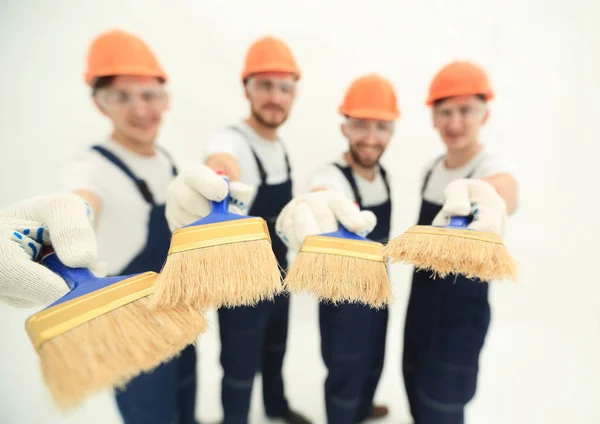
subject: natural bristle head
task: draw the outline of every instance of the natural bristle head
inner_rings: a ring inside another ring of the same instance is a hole
[[[147,296],[153,292],[157,274],[153,272],[146,272],[122,280],[92,292],[45,309],[31,316],[27,319],[25,327],[29,337],[36,350],[44,343],[74,328],[132,302]]]
[[[408,231],[392,240],[383,248],[383,254],[392,261],[413,265],[417,268],[431,271],[436,275],[442,278],[449,275],[456,274],[463,275],[469,278],[477,278],[483,281],[504,280],[517,281],[517,265],[503,244],[497,242],[440,233],[425,233]]]
[[[252,305],[262,300],[272,299],[282,290],[281,273],[270,243],[264,239],[235,243],[216,245],[209,248],[189,250],[170,254],[156,282],[152,303],[153,307],[167,307],[177,305],[189,305],[200,310],[211,308]]]
[[[330,255],[335,255],[378,262],[384,262],[384,258],[381,252],[383,246],[379,242],[356,240],[332,237],[316,235],[311,235],[306,238],[299,252],[312,253],[316,253]]]
[[[321,300],[329,301],[335,303],[360,303],[368,305],[374,308],[380,308],[390,303],[392,299],[392,292],[388,277],[386,263],[339,255],[322,254],[311,252],[299,252],[286,277],[284,284],[287,290],[297,292],[305,292],[315,296]]]
[[[148,371],[179,354],[187,345],[195,343],[197,336],[206,331],[207,323],[202,314],[192,308],[178,307],[167,309],[153,310],[148,307],[148,298],[142,298],[85,323],[50,340],[43,344],[38,352],[43,378],[51,393],[56,404],[64,411],[77,407],[89,396],[100,391],[122,387],[132,378],[143,372]]]
[[[265,240],[270,243],[270,234],[265,220],[258,217],[247,218],[202,225],[179,228],[173,233],[169,253],[170,254],[222,245],[261,240]]]
[[[504,244],[502,238],[497,234],[489,232],[483,232],[460,228],[441,227],[417,225],[410,228],[405,232],[408,234],[415,234],[452,237],[475,240],[490,243]]]

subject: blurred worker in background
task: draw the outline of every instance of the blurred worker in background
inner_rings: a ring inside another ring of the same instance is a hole
[[[288,46],[280,40],[269,36],[255,41],[247,52],[241,79],[250,107],[250,116],[226,128],[207,142],[205,153],[206,165],[215,170],[220,169],[234,182],[239,181],[254,189],[254,193],[242,207],[248,207],[248,215],[261,217],[266,220],[270,233],[274,234],[275,220],[282,209],[292,198],[292,185],[290,161],[278,132],[281,125],[287,120],[295,98],[297,82],[301,76],[300,71]],[[222,381],[222,402],[225,424],[247,424],[254,377],[259,370],[262,375],[264,407],[267,417],[280,419],[293,424],[309,424],[308,420],[290,408],[285,395],[282,371],[288,335],[289,301],[288,293],[276,297],[274,301],[264,301],[255,306],[218,309],[221,344],[221,362],[224,374]],[[272,237],[272,246],[280,267],[285,271],[288,267],[286,247],[278,237]],[[180,193],[183,201],[187,190],[184,186],[187,181],[181,180],[182,187],[174,189],[173,193]],[[181,226],[190,222],[180,222]]]
[[[422,201],[418,225],[447,225],[449,217],[474,215],[469,228],[503,235],[506,217],[514,211],[517,203],[517,185],[512,164],[482,146],[479,133],[489,117],[488,103],[494,96],[485,72],[473,63],[454,62],[441,69],[431,83],[427,105],[432,107],[433,124],[445,145],[447,152],[427,165],[421,191]],[[458,424],[464,422],[464,407],[473,397],[476,391],[479,358],[490,322],[490,307],[488,301],[488,284],[459,275],[433,279],[430,273],[414,271],[405,324],[403,362],[404,380],[412,416],[417,424]]]
[[[83,197],[93,208],[97,219],[96,228],[100,257],[107,262],[109,275],[125,275],[150,271],[159,272],[166,258],[171,235],[165,216],[165,199],[167,187],[178,172],[169,154],[156,143],[163,116],[169,105],[169,98],[165,86],[167,76],[149,47],[137,37],[122,31],[111,31],[96,38],[90,47],[85,78],[92,90],[93,101],[99,111],[112,122],[112,132],[108,138],[84,153],[67,168],[63,181],[65,188]],[[196,398],[196,349],[191,344],[176,358],[158,367],[150,373],[142,374],[128,383],[124,389],[116,391],[116,401],[125,423],[165,423],[177,418],[179,423],[195,423],[194,415]]]
[[[376,218],[376,225],[367,237],[382,244],[387,243],[390,235],[392,205],[387,171],[380,165],[380,160],[394,133],[394,125],[400,114],[394,89],[388,80],[375,74],[359,77],[350,84],[338,112],[346,118],[341,125],[341,133],[348,141],[348,150],[334,162],[325,166],[313,175],[309,183],[309,190],[314,191],[328,190],[332,198],[334,193],[356,202],[360,210],[372,212]],[[374,395],[383,369],[389,308],[374,309],[367,305],[346,303],[337,305],[322,302],[319,306],[322,356],[329,371],[325,386],[326,403],[328,422],[332,424],[361,422],[367,419],[382,418],[388,414],[388,407],[373,405]]]
[[[66,192],[45,195],[22,201],[0,211],[0,300],[18,307],[47,306],[70,291],[64,280],[37,262],[42,245],[51,245],[62,262],[69,267],[88,267],[103,276],[98,259],[105,261],[110,275],[124,275],[160,270],[167,255],[171,236],[165,215],[165,200],[168,188],[177,171],[168,154],[155,145],[163,115],[170,103],[165,86],[167,76],[149,47],[136,36],[120,30],[100,34],[91,44],[84,78],[92,90],[92,99],[99,111],[111,121],[113,131],[106,140],[86,151],[65,170],[62,182]],[[116,403],[125,424],[194,424],[196,393],[196,352],[194,346],[188,346],[179,356],[130,381],[125,388],[116,392]],[[203,187],[214,186],[226,194],[227,186],[223,179],[207,167],[203,167]],[[199,196],[194,201],[208,211],[210,199]]]

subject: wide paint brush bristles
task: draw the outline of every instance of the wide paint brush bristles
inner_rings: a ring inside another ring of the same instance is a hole
[[[291,291],[311,293],[320,299],[333,302],[365,303],[375,308],[383,307],[392,301],[392,293],[387,272],[386,264],[380,252],[382,245],[375,242],[324,236],[309,236],[305,240],[284,282],[285,287]]]
[[[382,251],[383,255],[391,259],[392,263],[401,262],[413,265],[417,268],[432,271],[435,276],[444,277],[451,274],[460,274],[470,278],[478,278],[483,281],[502,280],[517,281],[517,267],[514,260],[501,242],[493,241],[493,238],[477,237],[477,233],[472,231],[473,237],[466,236],[465,230],[457,230],[453,235],[453,230],[442,229],[438,232],[432,227],[426,232],[414,232],[410,230],[390,241]]]
[[[188,307],[178,307],[167,309],[148,309],[149,297],[144,297],[82,324],[42,344],[38,350],[43,377],[57,405],[64,410],[78,406],[87,396],[98,391],[123,386],[128,380],[142,372],[146,372],[180,353],[186,346],[195,342],[198,336],[206,330],[207,325],[206,320],[200,312]]]
[[[272,299],[282,288],[280,271],[270,242],[266,240],[258,240],[219,245],[170,254],[158,280],[152,306],[172,306],[180,304],[190,305],[200,310],[215,307],[230,307],[255,304],[259,301]]]
[[[376,308],[383,307],[392,301],[392,294],[385,263],[365,260],[356,258],[307,252],[299,252],[285,280],[285,286],[289,291],[304,292],[311,294],[322,300],[338,303],[346,302],[353,303],[364,303]]]

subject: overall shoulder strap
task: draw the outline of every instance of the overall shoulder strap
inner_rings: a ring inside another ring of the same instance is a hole
[[[152,194],[149,189],[145,181],[136,177],[130,169],[126,166],[124,162],[119,159],[115,154],[105,148],[101,146],[96,145],[91,148],[96,151],[109,161],[119,168],[123,172],[134,182],[145,200],[151,205],[155,205],[154,199]]]
[[[477,161],[470,172],[469,173],[465,178],[469,179],[472,178],[473,178],[473,176],[478,169],[482,162],[484,161],[485,157],[483,154],[482,157],[477,160]]]
[[[162,146],[156,145],[157,150],[161,151],[165,156],[171,165],[172,171],[173,176],[177,176],[178,172],[177,168],[173,159],[170,153],[165,149]]]
[[[332,164],[337,167],[342,173],[347,180],[350,185],[356,200],[362,210],[362,198],[358,190],[358,188],[350,167],[344,167],[337,163]]]
[[[260,178],[262,184],[266,183],[267,175],[263,165],[251,144],[246,133],[235,125],[227,127],[230,129],[237,132],[243,136],[243,138],[247,141],[248,145],[251,150],[253,155],[259,172]]]
[[[285,147],[285,145],[280,139],[280,143],[282,147],[286,164],[287,174],[288,174],[288,178],[291,178],[291,168],[289,159],[288,155],[287,150]]]
[[[446,155],[441,155],[441,156],[437,158],[427,172],[424,179],[421,189],[421,196],[423,196],[427,187],[429,181],[432,173],[436,165],[442,161],[445,156]]]
[[[267,174],[261,161],[252,145],[249,140],[248,134],[238,127],[234,125],[228,126],[228,128],[241,134],[247,142],[252,152],[259,171],[260,177],[262,184],[266,183],[267,178]],[[285,159],[288,178],[291,178],[291,168],[289,158],[284,144],[280,141],[284,154]]]
[[[379,165],[381,175],[383,180],[386,187],[387,192],[388,196],[388,199],[391,199],[391,193],[389,181],[387,177],[387,172],[384,168],[383,166]]]

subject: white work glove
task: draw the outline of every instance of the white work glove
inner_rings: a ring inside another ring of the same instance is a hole
[[[228,182],[209,167],[201,165],[191,168],[185,169],[171,182],[167,190],[165,214],[170,230],[172,231],[194,222],[208,215],[211,209],[209,201],[222,201],[229,191],[230,198],[229,211],[237,214],[246,215],[248,211],[248,206],[254,192],[253,188],[240,182]]]
[[[448,224],[449,218],[456,216],[466,216],[473,215],[473,219],[467,228],[477,231],[496,233],[502,237],[504,236],[505,224],[507,217],[507,211],[505,202],[490,183],[479,179],[461,179],[453,182],[447,187],[444,193],[445,197],[445,202],[442,209],[434,219],[432,225],[437,226],[443,226]]]
[[[52,246],[59,259],[68,267],[88,267],[99,276],[106,275],[106,264],[97,261],[97,243],[93,225],[93,211],[82,197],[71,193],[58,193],[34,198],[18,203],[0,211],[0,300],[13,306],[22,307],[47,306],[69,292],[69,288],[65,281],[56,274],[35,261],[40,258],[41,246]]]
[[[323,190],[302,195],[295,198],[285,206],[276,221],[276,232],[287,247],[296,251],[300,249],[305,238],[309,235],[314,235],[336,231],[340,223],[350,231],[365,237],[374,229],[377,221],[375,215],[370,211],[360,211],[355,202],[332,190]]]

